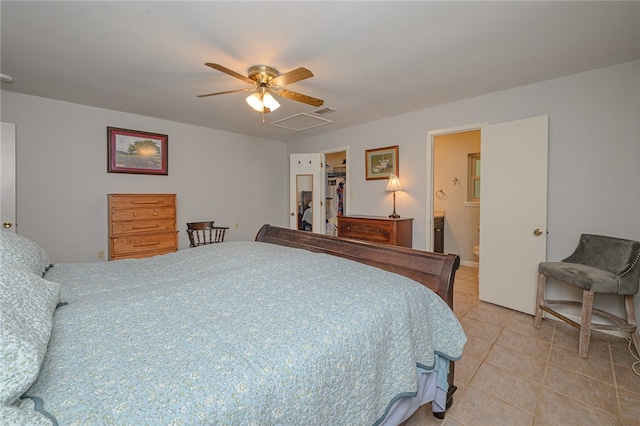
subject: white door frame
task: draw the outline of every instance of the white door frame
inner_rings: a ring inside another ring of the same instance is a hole
[[[308,175],[312,177],[312,212],[313,222],[312,229],[314,233],[325,233],[325,226],[323,226],[326,215],[324,211],[325,199],[325,182],[324,153],[295,153],[290,155],[290,198],[289,202],[290,226],[291,229],[297,229],[297,183],[296,175]]]
[[[434,246],[433,227],[433,208],[434,186],[434,143],[437,136],[459,133],[476,130],[480,130],[489,123],[483,122],[436,130],[428,131],[427,136],[427,157],[426,162],[428,171],[427,175],[426,218],[426,227],[427,231],[426,238],[426,251],[433,251]]]

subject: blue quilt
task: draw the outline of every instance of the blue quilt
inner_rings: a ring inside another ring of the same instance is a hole
[[[332,256],[258,242],[226,242],[150,258],[83,264],[56,264],[44,278],[62,284],[61,300],[69,304],[55,310],[52,334],[39,377],[25,395],[43,404],[42,409],[62,425],[78,424],[231,425],[372,425],[382,418],[391,402],[399,396],[414,394],[417,388],[417,367],[433,369],[437,353],[450,361],[460,359],[466,338],[458,321],[447,305],[429,289],[405,277]]]

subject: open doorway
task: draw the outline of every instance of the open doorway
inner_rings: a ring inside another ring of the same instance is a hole
[[[325,195],[325,202],[326,234],[330,235],[337,236],[337,220],[338,216],[347,216],[347,208],[348,180],[347,178],[348,168],[348,148],[337,148],[329,151],[324,151],[325,157],[325,180],[326,184]]]
[[[454,151],[462,151],[465,146],[457,146],[454,141],[461,139],[458,135],[472,134],[478,138],[477,147],[479,153],[482,128],[488,124],[485,123],[476,123],[468,125],[431,131],[428,132],[427,145],[427,168],[430,172],[427,184],[427,228],[426,249],[434,252],[434,246],[437,248],[442,247],[444,253],[454,253],[460,255],[456,238],[463,238],[462,246],[469,247],[467,255],[460,259],[471,262],[477,258],[473,253],[473,247],[479,243],[471,245],[467,240],[471,241],[474,237],[472,231],[474,226],[468,222],[476,219],[465,218],[465,223],[462,227],[463,231],[457,231],[458,235],[454,235],[451,227],[447,227],[447,210],[455,198],[460,197],[467,188],[466,179],[467,172],[457,171],[446,170],[447,166],[444,162],[437,163],[435,158],[435,150],[436,140],[442,141],[442,146],[452,141],[457,147],[451,146]],[[457,207],[458,210],[466,211],[467,216],[472,216],[477,211],[478,219],[480,214],[479,202],[473,207]],[[465,216],[465,214],[455,214],[451,211],[448,219],[456,222],[456,216]],[[444,171],[438,174],[439,178],[438,182],[434,181],[436,176],[435,169],[441,166]],[[475,226],[475,238],[479,242],[479,226]],[[461,232],[465,237],[458,237]],[[442,232],[444,237],[437,233]],[[452,251],[454,247],[457,251]]]
[[[337,217],[348,214],[347,194],[349,194],[349,173],[348,160],[349,152],[348,148],[342,147],[315,153],[299,153],[290,155],[290,228],[309,231],[322,234],[337,235]]]
[[[481,184],[479,264],[479,296],[481,300],[529,314],[534,313],[537,265],[546,258],[547,186],[548,115],[492,124],[474,125],[428,132],[427,167],[431,172],[427,184],[427,212],[429,227],[433,226],[433,213],[435,192],[433,175],[434,163],[434,141],[437,136],[480,129],[481,135],[482,176]],[[433,232],[427,234],[427,247],[433,248]]]
[[[480,151],[481,133],[480,129],[465,131],[434,136],[433,151],[433,180],[434,196],[433,200],[434,220],[434,252],[437,247],[442,247],[442,252],[459,254],[462,265],[478,267],[480,212]]]

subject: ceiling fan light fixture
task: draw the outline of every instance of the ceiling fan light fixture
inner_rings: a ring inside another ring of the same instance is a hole
[[[275,111],[278,107],[279,109],[280,105],[274,97],[269,93],[265,93],[263,99],[264,106],[268,108],[272,111]]]
[[[281,106],[271,94],[267,92],[268,93],[255,93],[251,95],[246,98],[246,102],[256,111],[262,113],[267,113],[275,110]]]

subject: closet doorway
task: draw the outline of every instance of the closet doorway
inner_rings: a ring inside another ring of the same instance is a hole
[[[348,147],[341,147],[317,153],[290,154],[290,228],[337,236],[337,215],[348,215],[347,194],[349,194],[348,179]]]
[[[347,162],[348,153],[346,148],[338,148],[337,150],[325,151],[325,180],[326,184],[325,197],[325,211],[326,225],[325,234],[330,235],[337,236],[337,216],[347,216],[347,203],[348,185],[347,172],[348,174]]]

